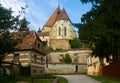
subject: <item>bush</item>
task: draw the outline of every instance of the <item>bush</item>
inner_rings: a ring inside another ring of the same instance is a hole
[[[70,58],[69,54],[66,54],[64,60],[64,62],[69,63],[73,62],[72,61],[71,56]]]
[[[47,51],[53,51],[53,48],[51,46],[47,48]]]
[[[62,48],[56,48],[56,51],[62,51]]]
[[[74,39],[70,41],[71,48],[79,48],[80,47],[80,43],[79,39],[75,38]]]

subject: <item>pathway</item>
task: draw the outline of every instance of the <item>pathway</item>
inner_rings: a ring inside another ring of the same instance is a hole
[[[95,80],[85,75],[58,75],[64,77],[68,80],[69,83],[102,83],[100,82]]]

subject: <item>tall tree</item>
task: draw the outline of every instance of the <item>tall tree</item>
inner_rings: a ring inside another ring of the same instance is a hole
[[[109,56],[112,55],[113,57],[113,63],[115,63],[120,57],[120,5],[120,0],[80,0],[84,3],[88,3],[88,2],[92,3],[92,9],[90,11],[83,15],[81,19],[82,23],[78,25],[79,29],[79,35],[81,40],[85,40],[88,44],[91,44],[91,48],[93,51],[93,55],[98,56],[100,59],[107,58],[107,61],[109,61]]]
[[[12,13],[11,9],[8,9],[4,8],[1,4],[0,7],[0,66],[2,62],[4,57],[6,54],[6,53],[10,53],[10,52],[14,51],[14,47],[16,43],[16,42],[12,40],[14,39],[11,39],[11,35],[10,32],[17,29],[17,28],[19,24],[19,14],[18,16],[14,16],[12,15],[13,11]]]

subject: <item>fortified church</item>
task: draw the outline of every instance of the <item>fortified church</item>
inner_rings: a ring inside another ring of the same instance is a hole
[[[62,11],[59,6],[55,9],[55,10],[51,16],[45,24],[42,29],[38,31],[39,38],[43,41],[47,41],[48,43],[48,47],[54,48],[52,49],[55,51],[50,52],[46,52],[48,53],[46,59],[49,62],[47,62],[48,72],[51,73],[66,73],[64,74],[69,73],[83,73],[87,72],[87,59],[86,59],[89,54],[90,54],[90,50],[88,49],[78,48],[80,49],[72,49],[70,45],[70,40],[74,39],[72,38],[77,38],[77,36],[75,30],[73,29],[72,22],[69,17],[65,9],[63,7]],[[71,63],[67,63],[62,59],[64,59],[66,54],[68,54],[72,60],[72,62]],[[62,49],[62,51],[58,51],[55,49]]]

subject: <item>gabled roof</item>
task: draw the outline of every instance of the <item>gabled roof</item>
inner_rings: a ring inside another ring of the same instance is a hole
[[[23,37],[21,42],[17,44],[16,48],[20,50],[25,50],[32,49],[34,43],[36,39],[36,36],[35,31],[29,31],[28,35],[27,35],[24,37]]]
[[[46,42],[42,42],[35,31],[31,30],[33,31],[28,31],[26,35],[23,37],[21,37],[21,39],[22,41],[17,44],[15,48],[19,51],[21,51],[32,50],[40,53],[45,54],[44,51],[46,50],[42,49],[45,47],[39,48],[37,47],[38,43],[39,40],[39,45],[41,41],[41,46],[45,46],[46,44]],[[26,34],[23,32],[19,32],[17,33]],[[19,37],[19,34],[18,35]],[[36,42],[37,42],[37,43],[36,44]]]
[[[60,20],[66,20],[70,21],[70,20],[64,8],[60,11],[59,5],[58,7],[54,12],[50,18],[48,20],[44,26],[51,27],[54,25],[55,21]]]
[[[57,16],[57,20],[69,20],[70,22],[70,20],[64,8],[63,8],[58,17]]]
[[[58,16],[60,12],[60,8],[58,7],[54,12],[52,15],[48,20],[45,25],[45,26],[49,26],[49,27],[53,26],[54,22],[55,24],[56,19]]]

